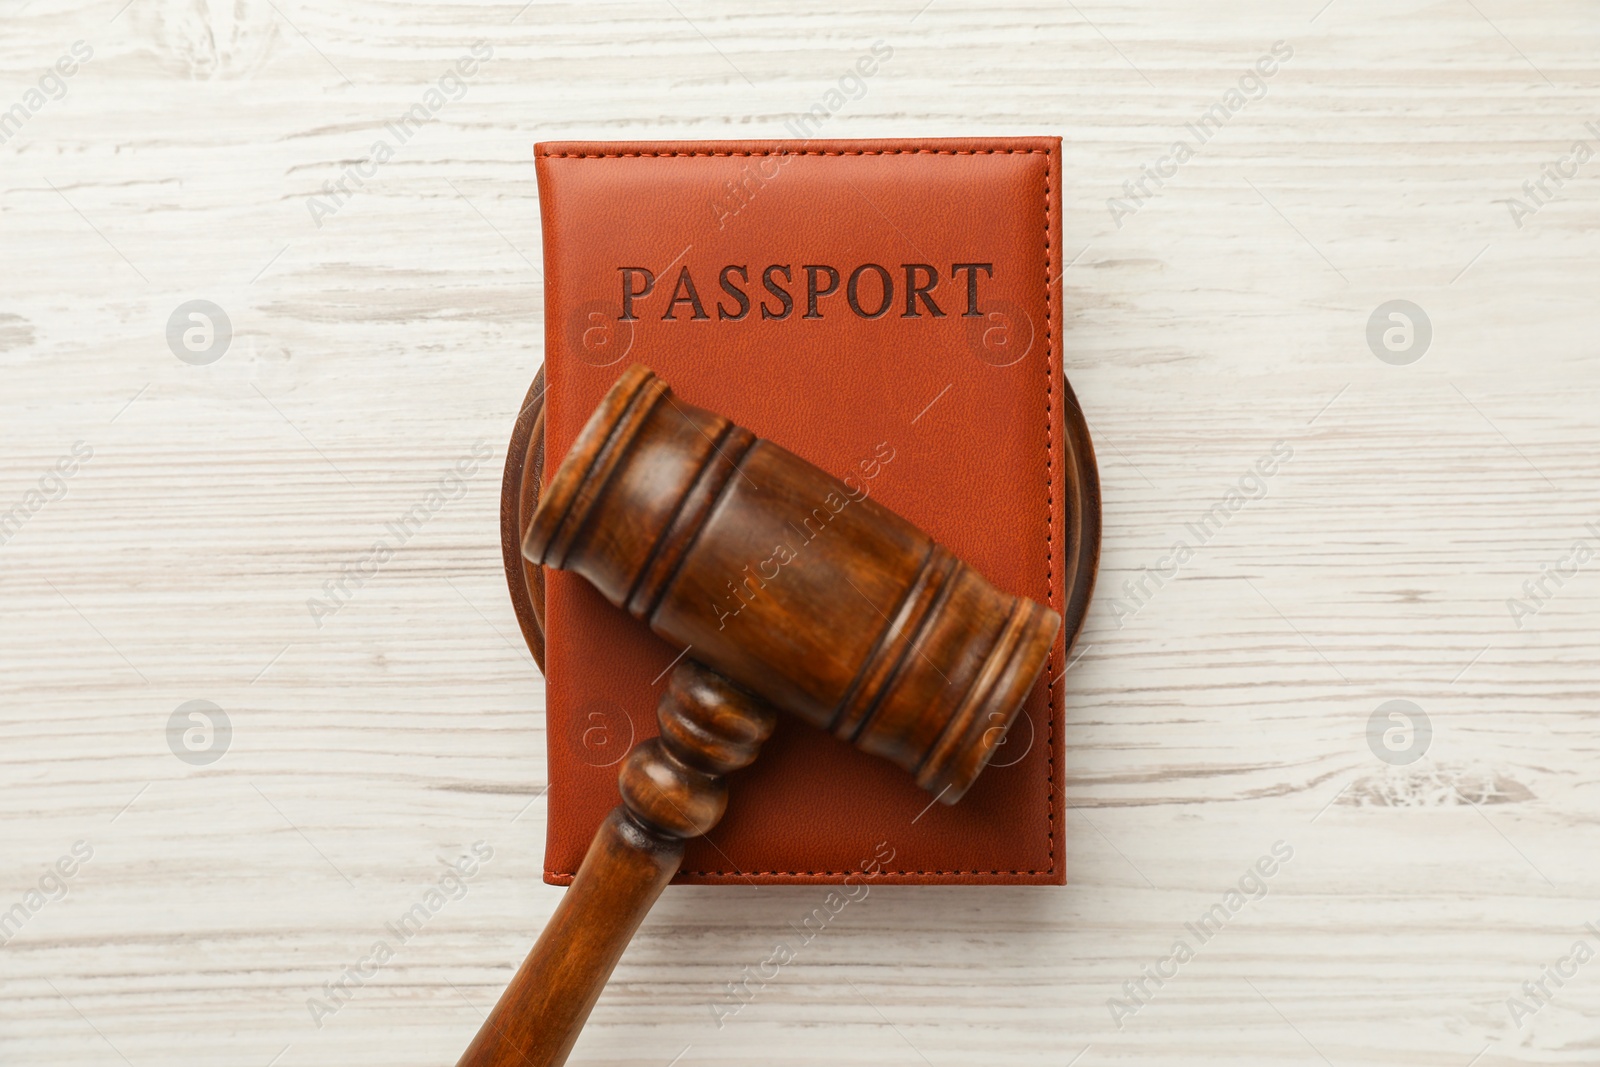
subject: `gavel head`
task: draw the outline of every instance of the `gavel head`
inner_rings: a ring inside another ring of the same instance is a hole
[[[530,561],[580,573],[606,597],[701,662],[774,705],[902,767],[947,804],[959,799],[984,767],[1043,670],[1062,621],[1056,613],[1028,599],[1004,594],[910,523],[868,497],[863,483],[838,479],[715,413],[684,403],[654,374],[637,365],[626,371],[603,399],[548,485],[526,532],[522,551]]]

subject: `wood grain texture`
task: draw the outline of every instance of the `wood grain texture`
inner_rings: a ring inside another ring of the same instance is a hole
[[[1579,3],[1442,2],[897,4],[832,13],[791,4],[453,4],[8,0],[0,49],[0,108],[11,108],[80,39],[94,55],[0,147],[0,512],[30,512],[0,548],[1,909],[40,902],[0,951],[0,1060],[68,1064],[426,1064],[455,1057],[561,896],[539,882],[544,754],[541,683],[518,636],[501,575],[495,520],[505,437],[542,354],[538,219],[530,146],[536,138],[780,136],[880,37],[895,54],[825,125],[828,136],[1046,132],[1065,136],[1066,369],[1098,437],[1106,520],[1101,592],[1067,683],[1067,889],[876,888],[804,938],[822,889],[669,889],[626,954],[575,1051],[573,1063],[1418,1064],[1592,1063],[1600,1046],[1600,963],[1585,963],[1540,1007],[1523,991],[1598,926],[1596,564],[1579,567],[1520,621],[1506,605],[1600,520],[1594,251],[1600,213],[1590,161],[1539,206],[1524,189],[1600,123],[1594,12]],[[481,38],[494,57],[318,227],[306,203],[336,181]],[[1281,39],[1294,55],[1119,227],[1108,207]],[[1280,840],[1294,855],[1119,1028],[1109,1007]],[[228,311],[232,347],[209,367],[179,362],[164,337],[173,309],[201,297]],[[1419,363],[1391,367],[1367,347],[1368,316],[1394,298],[1424,307],[1434,338]],[[174,757],[166,730],[176,707],[203,698],[226,710],[234,732],[224,758],[200,767]],[[1368,748],[1367,720],[1388,699],[1414,700],[1433,724],[1427,755],[1395,767]],[[1252,495],[1142,605],[1125,592],[1233,488]],[[307,607],[344,568],[367,579],[319,627]],[[419,506],[428,516],[379,567],[373,545]],[[94,452],[63,485],[45,474],[80,441]],[[1256,491],[1247,475],[1282,440],[1293,452]],[[754,976],[783,939],[799,946],[772,978]]]

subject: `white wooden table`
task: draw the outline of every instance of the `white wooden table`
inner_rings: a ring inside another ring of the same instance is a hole
[[[541,682],[518,638],[497,554],[498,481],[511,416],[542,357],[536,138],[778,136],[879,39],[894,55],[826,124],[828,136],[1057,132],[1066,138],[1066,367],[1098,435],[1107,519],[1101,590],[1068,692],[1067,889],[872,889],[720,1029],[710,1006],[821,896],[812,888],[675,888],[657,906],[599,1004],[574,1063],[1440,1065],[1596,1062],[1600,1024],[1600,952],[1599,561],[1570,551],[1600,518],[1596,269],[1600,30],[1592,4],[1495,0],[968,4],[915,0],[826,13],[825,5],[656,3],[313,4],[291,0],[4,0],[0,108],[16,106],[0,155],[0,429],[0,551],[0,1063],[159,1065],[451,1064],[560,896],[541,882],[544,747]],[[369,558],[374,541],[477,445],[491,454],[400,551],[320,619],[307,603]],[[167,320],[192,299],[223,308],[233,332],[222,358],[196,366],[173,355]],[[433,117],[335,204],[327,191],[419,102]],[[1242,480],[1249,496],[1174,573],[1170,548]],[[1432,328],[1424,355],[1415,311],[1376,356],[1367,323],[1389,300],[1413,301]],[[169,746],[169,720],[196,699],[224,710],[232,735],[199,730]],[[1394,727],[1369,744],[1369,718],[1390,699],[1420,707],[1432,737]],[[480,39],[493,55],[435,110],[426,92]],[[1169,147],[1210,109],[1209,138],[1179,165]],[[1248,471],[1281,441],[1293,453],[1257,491]],[[445,868],[478,842],[493,855],[460,883]],[[430,917],[403,943],[385,928],[419,902]],[[1275,41],[1292,56],[1228,97]],[[1278,841],[1293,857],[1257,883],[1246,876]],[[1228,910],[1239,880],[1265,895]]]

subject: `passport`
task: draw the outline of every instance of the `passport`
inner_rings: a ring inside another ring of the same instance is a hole
[[[707,837],[689,841],[680,884],[839,883],[1064,884],[1063,699],[1070,650],[1086,613],[1098,550],[1099,506],[1092,447],[1062,366],[1060,139],[1036,138],[547,143],[535,146],[544,257],[545,365],[536,418],[526,408],[510,453],[503,530],[515,605],[530,645],[544,644],[549,780],[545,881],[569,884],[601,819],[619,802],[616,777],[628,749],[656,732],[655,707],[682,649],[668,644],[606,601],[578,575],[528,566],[515,554],[532,502],[518,492],[522,462],[550,477],[608,387],[633,362],[655,370],[684,401],[711,409],[855,485],[929,533],[1003,590],[1049,604],[1065,622],[1044,674],[989,766],[958,805],[940,805],[902,770],[786,715],[752,767],[732,775],[727,813]]]

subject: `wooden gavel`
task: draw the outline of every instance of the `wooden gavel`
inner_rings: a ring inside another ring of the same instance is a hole
[[[945,804],[959,800],[983,769],[1039,677],[1062,623],[1058,614],[1032,601],[1003,593],[911,524],[853,487],[715,413],[683,403],[650,371],[634,365],[606,394],[551,480],[523,538],[523,554],[535,563],[574,571],[656,633],[688,648],[658,705],[659,736],[639,743],[625,760],[618,779],[622,802],[604,820],[560,905],[457,1067],[557,1067],[563,1063],[630,937],[683,861],[686,840],[709,832],[725,812],[727,774],[751,764],[783,709],[903,768]]]

